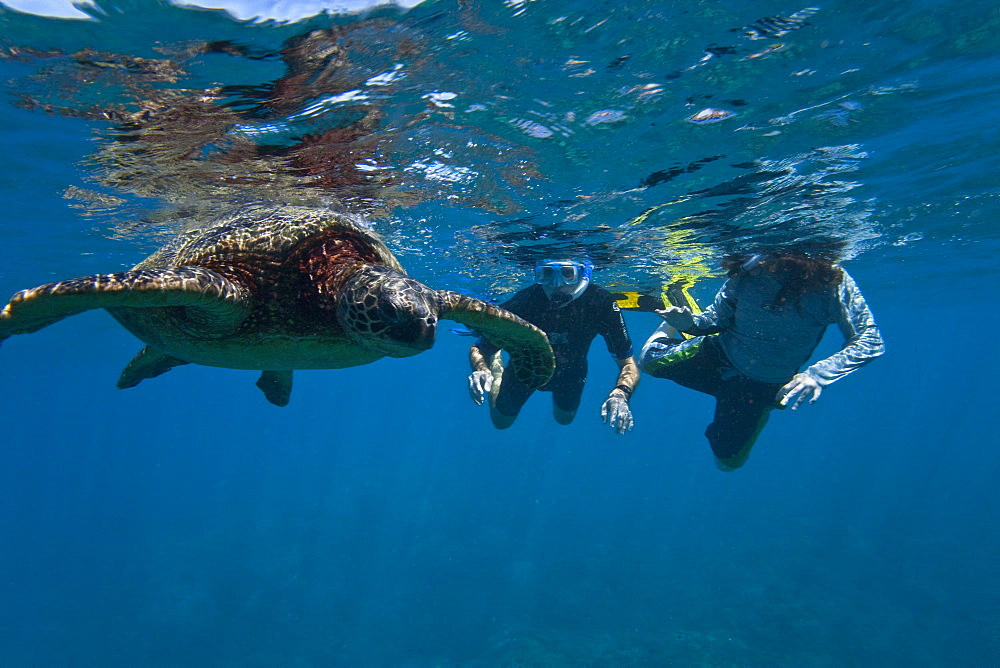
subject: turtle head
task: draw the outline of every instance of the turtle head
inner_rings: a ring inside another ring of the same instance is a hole
[[[431,348],[435,340],[438,320],[438,303],[437,292],[399,272],[384,266],[364,265],[346,281],[336,300],[336,315],[344,331],[353,343],[391,357],[405,357],[417,354]]]

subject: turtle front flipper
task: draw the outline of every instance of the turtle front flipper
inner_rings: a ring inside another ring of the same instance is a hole
[[[188,364],[189,362],[163,353],[153,348],[146,346],[133,358],[122,372],[116,385],[120,389],[135,387],[143,380],[158,376],[177,366]]]
[[[514,365],[518,379],[531,389],[542,387],[551,377],[555,368],[555,358],[547,337],[543,331],[512,313],[496,306],[475,298],[448,291],[439,290],[439,316],[462,323],[482,334],[492,343],[508,352]]]
[[[221,336],[231,332],[242,322],[249,310],[250,295],[248,290],[213,271],[198,267],[179,267],[168,270],[136,270],[77,278],[45,285],[16,293],[0,314],[0,341],[14,334],[32,333],[69,316],[92,309],[184,307],[187,321],[204,335]]]
[[[286,406],[289,402],[292,389],[293,376],[293,372],[289,370],[279,371],[270,371],[264,370],[255,385],[263,391],[267,400],[274,405],[281,407]]]

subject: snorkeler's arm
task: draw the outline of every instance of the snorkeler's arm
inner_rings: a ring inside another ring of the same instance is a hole
[[[629,401],[639,382],[640,373],[633,356],[627,358],[616,360],[619,366],[619,372],[616,385],[611,391],[602,406],[601,413],[603,421],[614,429],[620,435],[632,429],[634,422],[629,405]]]
[[[485,337],[480,337],[469,349],[469,361],[473,372],[490,370],[490,361],[493,355],[501,349],[496,346]],[[521,317],[525,310],[522,303],[527,290],[523,290],[499,306]]]
[[[487,360],[496,350],[484,350],[484,348],[491,348],[490,344],[481,340],[471,346],[469,350],[469,358],[470,366],[473,372],[478,371],[489,371],[489,366]]]
[[[610,392],[614,393],[617,392],[622,394],[626,400],[629,400],[639,383],[640,377],[640,372],[633,356],[627,357],[629,358],[616,360],[619,367],[619,372],[616,383],[616,387]]]
[[[604,309],[603,324],[600,331],[605,340],[608,350],[616,361],[619,369],[615,385],[602,405],[601,414],[603,421],[610,426],[619,434],[623,434],[633,428],[633,419],[629,404],[631,397],[639,382],[640,372],[634,358],[632,342],[618,304],[609,295],[607,302],[609,307]]]
[[[687,334],[698,336],[716,334],[727,328],[732,324],[737,305],[740,282],[738,277],[727,280],[717,294],[712,304],[699,314],[692,314],[693,326],[680,330]],[[685,307],[686,312],[690,314],[690,310]]]
[[[810,376],[821,386],[825,386],[867,364],[884,353],[884,343],[871,312],[852,278],[845,271],[839,289],[839,310],[837,322],[845,338],[844,347],[837,353],[808,367],[804,372]]]
[[[615,360],[619,368],[619,373],[616,386],[627,388],[627,393],[622,393],[626,400],[630,399],[632,393],[638,385],[640,373],[634,358],[632,342],[618,304],[608,296],[608,307],[605,311],[605,316],[601,331],[607,345],[608,350]]]
[[[491,367],[490,362],[494,355],[501,349],[492,343],[485,337],[480,337],[469,349],[469,361],[473,372],[480,371],[489,371]],[[500,304],[500,308],[510,312],[520,317],[530,321],[526,314],[530,313],[530,303],[531,287],[520,291],[506,301]]]
[[[485,352],[484,348],[494,348],[485,339],[481,339],[469,348],[469,360],[472,371],[468,378],[468,387],[470,396],[475,403],[482,406],[493,385],[494,378],[487,360],[492,358],[496,350]]]

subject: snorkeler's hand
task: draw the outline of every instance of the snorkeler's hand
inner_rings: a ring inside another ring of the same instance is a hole
[[[479,370],[473,372],[469,377],[469,390],[470,396],[478,405],[482,405],[486,396],[492,387],[493,381],[493,377],[490,371]]]
[[[605,424],[609,424],[618,434],[623,434],[627,431],[631,430],[633,426],[633,419],[628,402],[621,391],[615,390],[609,396],[602,406],[601,413],[602,418]]]
[[[683,333],[694,327],[695,322],[690,308],[684,307],[672,306],[664,309],[654,311],[669,325]]]
[[[791,409],[796,410],[806,399],[811,405],[817,401],[822,391],[822,387],[813,377],[806,373],[798,373],[785,385],[779,390],[777,398],[779,406],[784,407],[791,405]]]

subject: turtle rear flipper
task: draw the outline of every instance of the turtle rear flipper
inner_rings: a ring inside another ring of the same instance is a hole
[[[289,402],[292,388],[293,372],[289,370],[277,371],[269,371],[265,370],[261,374],[256,384],[263,392],[267,400],[274,405],[281,407],[286,406]]]
[[[538,388],[548,382],[555,370],[555,358],[547,337],[543,331],[510,312],[475,298],[448,291],[437,291],[439,298],[439,316],[462,323],[479,332],[492,343],[508,352],[514,365],[518,379],[531,389]]]
[[[198,267],[179,267],[168,270],[136,270],[77,278],[45,285],[16,293],[0,314],[0,341],[12,335],[35,332],[62,319],[90,309],[184,307],[188,320],[206,335],[223,335],[232,331],[242,322],[249,310],[250,295],[248,290],[213,271]]]
[[[189,362],[163,353],[153,348],[146,346],[132,359],[122,372],[117,383],[119,390],[134,387],[143,380],[158,376],[177,366],[188,364]]]

